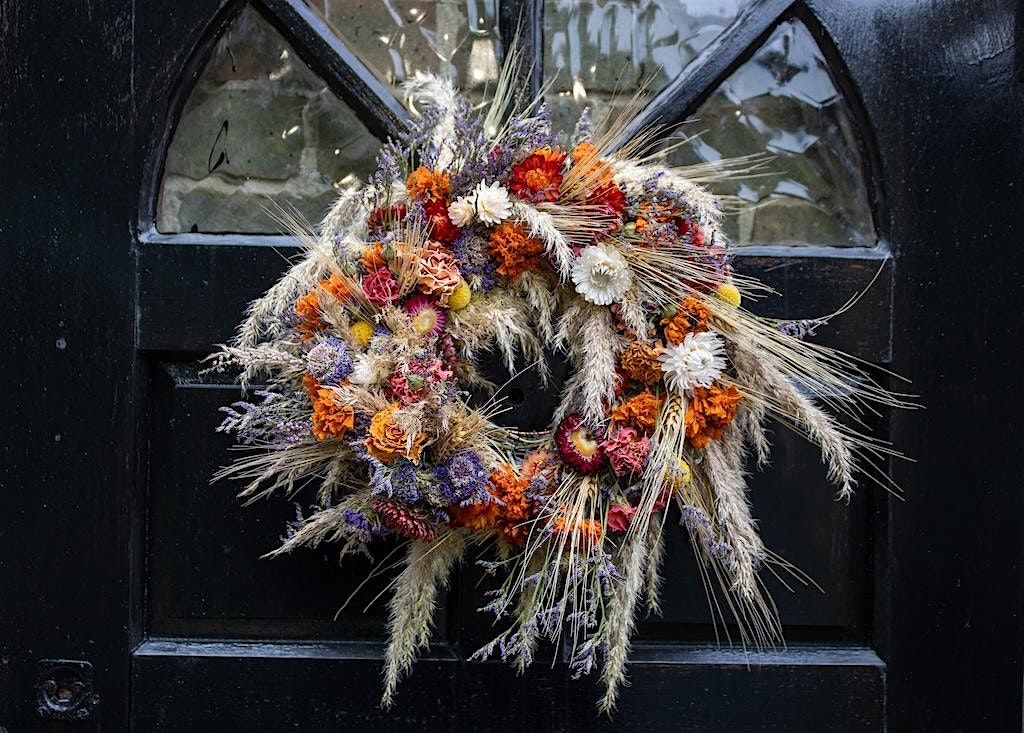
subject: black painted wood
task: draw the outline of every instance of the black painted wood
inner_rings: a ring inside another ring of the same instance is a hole
[[[539,94],[543,80],[544,39],[542,34],[543,28],[543,8],[544,0],[499,0],[499,33],[503,57],[513,49],[519,49],[520,61],[517,71],[518,87],[523,93],[522,100],[528,102]]]
[[[1024,449],[1014,429],[1024,405],[1014,380],[1024,325],[1014,309],[1022,294],[1020,172],[1024,167],[1024,91],[1018,81],[1014,1],[943,1],[925,5],[904,0],[808,0],[809,7],[845,64],[877,153],[878,227],[893,253],[859,253],[844,263],[836,252],[752,253],[751,270],[778,279],[784,309],[837,303],[883,261],[886,268],[858,316],[835,326],[862,353],[912,377],[929,410],[887,417],[894,442],[919,460],[892,466],[908,497],[904,504],[864,486],[841,524],[788,512],[815,461],[785,440],[755,499],[767,533],[781,531],[775,546],[825,543],[827,597],[802,594],[784,616],[794,647],[767,658],[694,650],[688,640],[706,638],[698,607],[681,597],[675,618],[646,622],[634,657],[633,682],[613,720],[593,715],[593,682],[569,683],[562,667],[538,666],[522,679],[502,666],[461,662],[487,630],[474,615],[472,568],[457,580],[431,657],[412,674],[390,714],[378,710],[380,615],[332,626],[329,617],[340,590],[295,588],[346,581],[315,552],[281,565],[235,559],[273,544],[287,503],[240,511],[227,491],[205,485],[204,466],[219,461],[209,411],[227,386],[193,379],[194,359],[229,333],[240,307],[272,280],[284,263],[271,251],[201,239],[183,246],[146,237],[170,127],[212,40],[238,6],[216,0],[181,0],[173,5],[100,0],[82,5],[0,1],[0,245],[4,254],[5,417],[0,446],[0,726],[10,731],[53,729],[34,712],[38,659],[91,661],[100,702],[81,730],[390,729],[592,729],[998,731],[1021,727],[1024,494],[1017,490]]]
[[[423,659],[398,698],[403,706],[423,712],[415,717],[377,709],[380,650],[371,646],[189,643],[155,640],[140,647],[135,654],[133,682],[139,706],[135,718],[146,730],[211,729],[310,730],[411,730],[562,731],[577,730],[770,731],[878,731],[883,725],[884,666],[872,651],[855,647],[821,647],[778,654],[755,654],[675,645],[670,647],[638,645],[632,666],[636,684],[623,692],[620,715],[611,720],[594,714],[596,686],[568,680],[563,669],[549,670],[540,664],[525,678],[496,663],[469,665],[450,659]],[[284,706],[257,694],[246,694],[245,683],[258,690],[275,689]],[[223,705],[224,699],[247,698],[244,705]],[[182,681],[168,691],[162,682],[169,678]],[[140,704],[151,697],[155,704]]]

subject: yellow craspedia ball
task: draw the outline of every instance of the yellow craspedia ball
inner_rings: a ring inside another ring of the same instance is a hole
[[[472,296],[471,288],[465,280],[462,280],[449,297],[448,302],[448,308],[451,310],[460,310],[466,307],[470,303]]]
[[[738,288],[731,282],[725,282],[718,286],[716,293],[718,298],[734,308],[739,307],[742,301],[742,297]]]
[[[350,335],[354,343],[360,347],[365,347],[370,341],[373,335],[374,331],[373,325],[366,321],[361,320],[352,324],[350,328]]]

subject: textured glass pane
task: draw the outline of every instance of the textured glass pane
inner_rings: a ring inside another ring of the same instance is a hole
[[[314,224],[319,221],[339,190],[372,171],[379,143],[353,114],[298,57],[286,41],[256,13],[247,7],[226,31],[190,95],[168,151],[158,208],[157,227],[161,232],[279,232],[282,228],[264,209],[294,209]]]
[[[465,91],[472,93],[497,78],[499,65],[496,55],[497,0],[307,0],[308,4],[321,14],[336,34],[386,83],[397,86],[417,72],[431,72],[454,79]]]
[[[545,78],[553,83],[547,96],[558,129],[571,130],[583,106],[590,105],[595,123],[608,113],[613,118],[621,106],[646,83],[646,96],[656,92],[677,76],[688,63],[733,21],[750,0],[547,0],[544,4]]]
[[[711,185],[719,193],[735,195],[754,207],[744,206],[740,213],[729,217],[727,231],[737,244],[805,244],[839,246],[871,246],[876,241],[865,184],[863,167],[850,111],[832,79],[820,49],[804,26],[795,21],[782,24],[759,51],[733,74],[710,97],[682,129],[692,139],[670,158],[677,165],[719,160],[763,152],[773,156],[759,176]]]

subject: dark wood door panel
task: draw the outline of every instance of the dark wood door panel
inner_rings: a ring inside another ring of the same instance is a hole
[[[350,556],[340,568],[336,548],[330,545],[268,560],[259,557],[277,547],[287,522],[295,519],[295,504],[281,497],[244,507],[236,496],[240,484],[229,481],[209,483],[215,471],[238,454],[230,450],[231,440],[213,431],[220,419],[219,407],[240,398],[238,386],[210,383],[198,377],[195,364],[162,364],[155,367],[150,395],[149,488],[147,546],[149,617],[149,633],[156,635],[233,637],[240,636],[379,639],[385,635],[387,593],[363,611],[388,585],[394,574],[385,572],[363,586],[343,611],[338,611],[376,565],[365,558]],[[309,485],[292,498],[306,506],[315,501],[315,487]],[[394,547],[382,542],[374,557],[382,560]],[[182,441],[181,435],[197,436],[196,440]],[[445,624],[443,610],[438,623]]]
[[[750,475],[753,513],[767,548],[785,558],[821,586],[821,590],[803,585],[780,568],[775,571],[793,590],[789,590],[767,570],[761,574],[777,606],[787,640],[866,642],[866,618],[869,608],[869,547],[866,534],[870,492],[866,490],[848,505],[835,501],[835,492],[822,475],[818,450],[780,425],[773,432],[773,464]],[[684,529],[676,525],[679,516],[673,512],[666,527],[666,557],[662,590],[664,616],[648,618],[641,628],[645,638],[691,638],[714,639],[708,601],[703,593],[696,563]]]
[[[793,649],[783,653],[748,655],[736,651],[638,645],[629,669],[633,685],[623,690],[615,718],[599,717],[594,704],[600,693],[597,684],[570,680],[562,666],[537,665],[524,677],[499,663],[464,663],[447,656],[443,649],[418,663],[400,689],[392,710],[378,709],[381,648],[377,645],[180,643],[155,639],[142,645],[133,655],[133,719],[140,729],[150,731],[218,730],[390,731],[476,730],[491,731],[698,731],[702,733],[754,731],[814,732],[875,731],[884,728],[884,666],[873,652],[860,648]]]

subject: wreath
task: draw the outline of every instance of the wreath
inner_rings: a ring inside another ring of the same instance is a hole
[[[799,572],[763,545],[750,512],[744,475],[748,452],[762,465],[770,455],[765,421],[778,419],[817,444],[840,497],[850,497],[858,470],[882,482],[886,446],[858,431],[856,421],[866,408],[904,405],[852,358],[801,338],[828,319],[784,323],[752,315],[740,302],[769,292],[763,284],[732,271],[717,198],[690,180],[694,170],[667,167],[662,156],[641,154],[651,135],[613,152],[612,142],[628,120],[595,133],[585,112],[570,139],[553,133],[545,106],[536,102],[517,106],[507,74],[490,103],[475,108],[447,80],[419,75],[407,85],[407,100],[418,115],[406,137],[383,146],[375,173],[363,189],[342,194],[316,233],[303,234],[305,252],[282,279],[251,305],[235,339],[213,356],[215,370],[240,370],[243,385],[260,380],[255,399],[228,406],[222,427],[253,450],[218,474],[247,480],[242,496],[255,499],[317,483],[316,503],[289,530],[276,554],[332,541],[342,553],[365,552],[379,536],[396,536],[409,543],[390,603],[390,639],[385,662],[383,703],[390,705],[398,682],[429,638],[436,595],[471,545],[492,544],[494,553],[480,563],[495,580],[484,612],[495,615],[501,633],[472,658],[499,656],[525,669],[544,639],[568,639],[574,677],[601,667],[604,710],[612,709],[624,678],[631,633],[640,610],[657,611],[666,513],[675,504],[706,580],[718,580],[745,645],[770,646],[781,640],[781,625],[758,577],[762,568]],[[529,367],[546,379],[550,354],[559,354],[572,367],[548,432],[529,434],[494,422],[507,405],[500,387],[484,377],[480,358],[491,351],[512,371]]]

